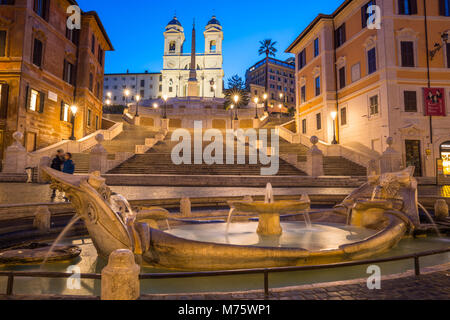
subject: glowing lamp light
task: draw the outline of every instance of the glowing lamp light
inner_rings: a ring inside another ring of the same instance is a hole
[[[77,115],[76,114],[78,110],[77,106],[73,105],[70,107],[70,109],[73,115]]]
[[[235,103],[237,104],[239,100],[239,96],[237,95],[235,95],[234,98]]]
[[[163,99],[166,103],[168,99],[168,95],[164,95],[163,98]]]
[[[263,99],[266,100],[267,100],[268,96],[266,93],[263,95]]]
[[[258,96],[257,98],[256,96],[254,99],[255,104],[258,104],[259,100]]]
[[[331,117],[333,121],[336,120],[337,114],[337,113],[338,112],[335,111],[331,112]]]
[[[130,94],[130,90],[126,89],[124,90],[124,94],[127,98]]]
[[[153,106],[154,109],[158,109],[158,107],[159,107],[157,103],[154,103]]]
[[[138,103],[141,99],[141,96],[139,95],[138,94],[135,98]]]

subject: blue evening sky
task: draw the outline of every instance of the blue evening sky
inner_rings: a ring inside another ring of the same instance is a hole
[[[106,73],[115,73],[124,72],[128,69],[132,72],[143,72],[147,69],[151,72],[161,72],[164,41],[163,33],[165,27],[175,13],[185,29],[186,40],[184,47],[184,52],[190,52],[192,27],[192,22],[195,17],[197,28],[197,50],[202,53],[204,49],[203,31],[206,24],[214,13],[223,26],[224,36],[223,50],[224,60],[225,80],[235,74],[244,77],[246,69],[261,59],[258,55],[259,41],[268,38],[278,42],[277,46],[278,50],[277,58],[284,60],[291,56],[283,52],[289,45],[310,22],[320,13],[331,13],[341,4],[341,0],[286,0],[280,1],[258,0],[230,0],[226,1],[196,0],[130,0],[125,2],[117,0],[78,0],[81,9],[85,11],[93,10],[97,11],[115,48],[115,52],[108,52],[106,58]]]

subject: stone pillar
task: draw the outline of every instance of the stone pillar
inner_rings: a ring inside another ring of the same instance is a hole
[[[104,147],[102,145],[103,140],[104,142],[104,137],[102,134],[98,134],[95,138],[97,142],[97,143],[93,148],[90,153],[89,173],[97,171],[104,173],[107,171],[108,163],[107,159],[108,155],[108,153]]]
[[[140,118],[141,120],[140,116],[135,116],[133,120],[134,121],[134,125],[139,126],[140,126]]]
[[[140,284],[139,279],[140,267],[135,262],[134,254],[129,249],[122,249],[112,252],[109,258],[108,265],[101,271],[101,300],[137,300],[140,296]]]
[[[308,175],[315,177],[324,175],[323,162],[323,155],[322,151],[315,145],[319,142],[319,140],[316,136],[312,136],[310,140],[312,144],[312,147],[308,150],[307,154],[306,169]]]
[[[170,119],[165,119],[161,118],[161,130],[165,131],[166,129],[168,132],[169,128],[169,123]]]
[[[47,206],[41,206],[39,207],[38,207],[35,213],[35,215],[33,223],[33,227],[44,233],[49,232],[51,227],[51,214]]]
[[[446,220],[449,216],[449,209],[448,205],[444,199],[438,199],[435,204],[434,208],[435,214],[435,219],[439,221],[441,221]]]
[[[240,127],[239,120],[233,120],[233,130],[238,130]]]
[[[19,132],[15,132],[12,137],[13,137],[14,141],[11,146],[10,146],[5,150],[5,154],[3,162],[3,173],[25,173],[25,169],[27,165],[27,152],[21,142],[23,138],[23,133]]]
[[[394,141],[392,137],[388,137],[386,141],[388,145],[388,146],[381,156],[379,161],[380,163],[380,173],[382,174],[392,172],[397,172],[402,170],[402,157],[401,153],[395,150],[392,146]]]
[[[43,177],[43,172],[42,174],[41,168],[46,167],[50,167],[51,163],[51,158],[49,157],[42,157],[39,161],[38,167],[38,171],[37,182],[42,184],[47,182]]]
[[[191,202],[189,197],[182,197],[180,201],[180,212],[182,216],[187,217],[191,216]]]

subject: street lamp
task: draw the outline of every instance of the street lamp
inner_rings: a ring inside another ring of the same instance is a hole
[[[214,93],[214,98],[216,98],[216,93],[217,85],[215,84],[213,85]]]
[[[445,32],[441,34],[442,44],[436,43],[435,42],[434,49],[430,50],[429,54],[430,56],[430,60],[433,60],[436,54],[448,43],[449,35],[447,32]]]
[[[255,106],[255,119],[256,119],[260,118],[258,116],[258,106],[259,98],[257,97],[254,98]]]
[[[267,101],[268,97],[267,93],[264,93],[263,97],[265,110],[266,112],[268,109]]]
[[[282,94],[284,93],[280,93],[279,96],[280,97],[280,101],[282,101],[284,95]]]
[[[280,108],[279,113],[279,118],[281,119],[282,108],[282,104],[279,104],[279,110]]]
[[[235,108],[234,104],[232,104],[230,105],[231,115],[231,129],[233,129],[233,125],[232,120],[233,122],[233,118],[234,106]]]
[[[111,92],[107,92],[107,94],[106,94],[109,99],[112,97],[112,93]]]
[[[336,139],[336,123],[337,113],[338,112],[335,111],[331,112],[331,117],[333,121],[333,139],[332,144],[338,144],[337,140]]]
[[[138,117],[139,116],[138,111],[139,113],[139,101],[141,100],[141,96],[140,95],[136,95],[135,100],[136,98],[136,110],[135,117]]]
[[[124,94],[126,98],[126,107],[128,107],[128,98],[130,94],[130,90],[126,89],[124,90]]]
[[[70,140],[76,140],[75,133],[74,135],[75,121],[75,117],[78,110],[77,106],[73,105],[70,108],[72,115],[71,119],[72,121],[72,128]]]
[[[238,103],[240,99],[239,95],[235,94],[233,98],[235,103],[236,107],[235,117],[234,120],[238,120]]]
[[[167,104],[168,96],[166,95],[163,96],[164,104],[164,112],[163,119],[167,119]]]
[[[153,103],[153,107],[154,109],[158,109],[159,107],[157,103]]]

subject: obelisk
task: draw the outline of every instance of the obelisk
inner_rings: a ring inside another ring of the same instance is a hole
[[[195,25],[195,21],[194,19],[192,34],[191,56],[191,60],[189,77],[188,82],[188,96],[191,97],[198,97],[199,95],[199,88],[196,71],[196,36]]]

